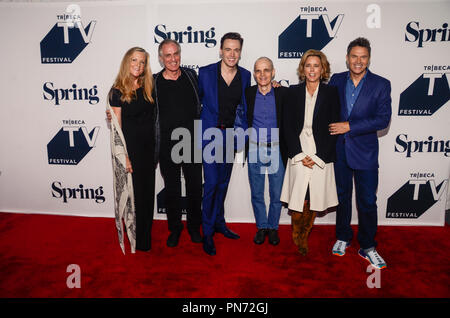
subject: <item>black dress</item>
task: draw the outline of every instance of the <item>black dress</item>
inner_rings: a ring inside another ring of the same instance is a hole
[[[155,146],[154,123],[154,105],[144,99],[143,88],[136,89],[136,95],[130,103],[124,102],[120,100],[122,94],[118,89],[112,88],[109,101],[112,107],[121,107],[121,111],[122,129],[133,171],[132,176],[135,200],[136,222],[136,249],[146,251],[151,248],[151,231],[153,219],[154,207],[155,179],[155,169],[154,158]]]

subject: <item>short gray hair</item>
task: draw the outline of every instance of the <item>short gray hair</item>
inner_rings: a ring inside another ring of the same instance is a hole
[[[172,44],[176,45],[179,53],[181,53],[181,48],[180,44],[176,41],[172,39],[168,38],[164,40],[159,44],[158,51],[159,56],[162,56],[162,49],[164,45],[172,43]]]

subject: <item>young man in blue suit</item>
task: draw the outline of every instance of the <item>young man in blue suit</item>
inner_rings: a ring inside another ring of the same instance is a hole
[[[377,131],[384,129],[389,125],[391,114],[391,86],[388,80],[369,71],[371,49],[369,41],[364,38],[358,38],[348,44],[346,60],[349,71],[332,75],[329,84],[337,87],[339,92],[341,105],[341,122],[334,123],[329,126],[331,134],[338,135],[337,148],[337,160],[335,164],[335,174],[339,203],[336,216],[336,234],[337,240],[332,249],[334,255],[343,256],[353,237],[351,225],[353,178],[355,182],[355,192],[358,209],[358,240],[360,244],[359,255],[367,260],[375,267],[380,269],[386,267],[386,263],[376,250],[377,243],[375,239],[377,228],[377,214],[376,193],[378,185],[378,155],[379,151]]]
[[[214,232],[218,232],[231,239],[238,239],[239,235],[229,230],[225,223],[224,212],[224,202],[232,171],[235,148],[233,135],[236,128],[247,129],[246,116],[245,89],[250,86],[251,76],[250,71],[238,66],[242,48],[243,40],[239,33],[231,33],[224,34],[221,40],[220,54],[221,60],[217,63],[210,64],[199,69],[199,94],[202,105],[201,115],[202,125],[203,168],[204,174],[204,191],[202,205],[203,211],[202,215],[203,243],[204,251],[210,255],[216,255],[216,250],[213,239]],[[208,130],[215,132],[211,140],[205,140],[208,134],[204,132]],[[209,155],[204,153],[211,149],[215,149]],[[214,143],[215,147],[210,147],[210,143]],[[216,158],[211,161],[211,157]]]

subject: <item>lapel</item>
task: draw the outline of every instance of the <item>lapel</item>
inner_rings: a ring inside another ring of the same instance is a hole
[[[246,88],[250,86],[249,79],[246,75],[247,74],[243,68],[239,66],[238,65],[238,70],[240,74],[241,78],[242,91],[241,100],[241,105],[246,105],[244,104],[245,100],[245,92]]]
[[[313,122],[315,121],[318,111],[318,110],[322,104],[325,98],[325,91],[324,84],[320,83],[315,105],[314,109],[313,118]]]
[[[249,127],[252,126],[253,121],[254,107],[256,96],[257,89],[257,85],[253,86],[248,89],[248,94],[246,94],[247,110],[247,118],[249,126]]]
[[[343,73],[343,79],[339,82],[339,86],[338,89],[340,93],[341,108],[341,120],[342,120],[346,121],[348,118],[347,110],[346,95],[346,89],[347,77],[349,74],[348,70],[346,73]]]
[[[217,62],[219,63],[212,64],[211,75],[210,84],[211,82],[211,96],[214,96],[215,98],[216,109],[217,113],[219,112],[219,108],[218,91],[218,68],[221,61]]]
[[[279,128],[281,127],[280,122],[281,124],[282,108],[282,95],[281,97],[282,90],[278,89],[279,88],[274,88],[275,99],[276,107],[277,123],[277,127]]]
[[[350,114],[349,113],[349,117],[350,119],[355,112],[355,108],[357,109],[356,111],[358,111],[360,107],[361,108],[360,104],[364,104],[364,100],[366,100],[365,96],[369,95],[371,91],[370,90],[372,86],[370,82],[371,80],[371,74],[369,70],[367,68],[367,73],[362,87],[357,98]],[[344,91],[345,93],[345,89],[344,87]]]
[[[301,108],[297,107],[298,113],[299,111],[300,118],[299,118],[301,127],[303,127],[305,115],[305,103],[306,91],[305,93],[306,87],[306,83],[304,82],[299,85],[298,98],[297,105],[300,105]]]

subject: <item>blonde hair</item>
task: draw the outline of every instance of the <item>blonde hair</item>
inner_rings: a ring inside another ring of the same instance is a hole
[[[330,65],[325,54],[320,51],[311,49],[304,53],[301,59],[297,70],[299,77],[302,81],[305,81],[305,72],[304,67],[307,59],[312,56],[315,56],[319,58],[321,62],[322,69],[321,74],[321,81],[324,80],[328,80],[330,77],[331,70],[330,69]]]
[[[144,89],[143,95],[146,101],[153,103],[152,92],[154,84],[149,59],[149,53],[142,48],[138,47],[133,47],[128,50],[125,54],[122,60],[118,74],[113,85],[113,87],[119,90],[122,94],[120,99],[124,102],[130,103],[134,96],[135,96],[135,92],[133,88],[133,81],[130,75],[130,68],[131,58],[132,54],[136,52],[140,52],[145,54],[145,64],[143,72],[138,79],[138,85]]]

